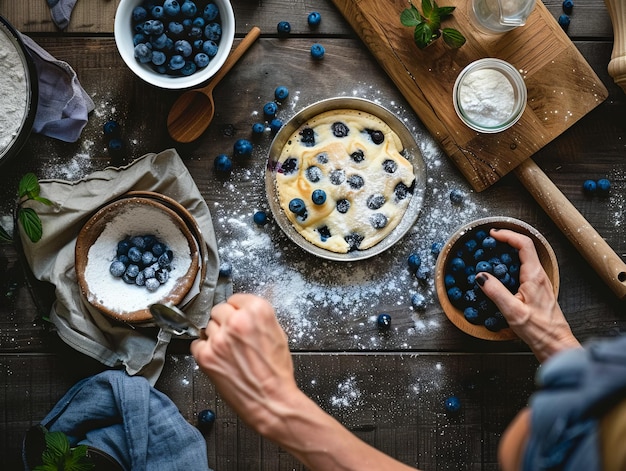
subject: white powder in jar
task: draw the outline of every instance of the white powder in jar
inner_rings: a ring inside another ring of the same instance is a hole
[[[469,73],[462,81],[459,90],[459,105],[468,119],[478,125],[486,127],[495,127],[506,121],[512,116],[515,104],[514,89],[508,79],[499,71],[492,69],[480,69]]]
[[[167,214],[155,208],[144,206],[134,206],[119,214],[107,224],[88,252],[88,259],[85,270],[85,280],[90,292],[99,303],[113,311],[121,313],[145,309],[151,304],[162,301],[191,267],[191,254],[188,240]],[[154,235],[157,239],[168,246],[173,253],[172,267],[168,280],[155,291],[151,292],[144,286],[138,286],[125,283],[121,278],[114,277],[109,270],[111,263],[116,257],[118,242],[128,237],[148,234]]]
[[[2,154],[15,138],[22,126],[28,102],[28,93],[25,70],[25,65],[12,39],[0,24],[0,74],[2,78],[0,82],[0,154]]]

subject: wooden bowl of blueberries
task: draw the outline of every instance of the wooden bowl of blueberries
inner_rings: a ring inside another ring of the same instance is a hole
[[[154,303],[178,305],[190,294],[200,270],[200,248],[189,228],[178,213],[153,198],[130,196],[113,201],[101,208],[87,221],[78,234],[75,250],[75,268],[78,284],[83,298],[91,307],[113,319],[127,323],[144,323],[153,319],[148,307]]]
[[[475,281],[475,274],[479,272],[489,272],[499,279],[512,293],[516,293],[519,285],[520,260],[516,249],[505,243],[496,240],[488,234],[491,228],[508,229],[526,235],[533,240],[540,261],[552,284],[555,296],[558,296],[560,282],[558,264],[555,254],[548,242],[536,229],[523,221],[508,217],[488,217],[473,221],[459,228],[446,243],[437,258],[435,284],[439,300],[445,314],[454,325],[464,332],[474,337],[487,340],[511,340],[517,337],[495,305],[482,291]]]

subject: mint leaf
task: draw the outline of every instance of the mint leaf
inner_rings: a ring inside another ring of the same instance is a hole
[[[36,213],[32,208],[20,208],[18,212],[18,218],[26,234],[33,243],[38,242],[41,238],[43,234],[42,223],[39,217]]]
[[[18,192],[20,198],[27,196],[27,197],[32,198],[39,196],[40,188],[37,177],[32,173],[26,173],[21,179],[19,183]]]
[[[446,44],[452,48],[460,48],[466,41],[465,37],[458,31],[454,29],[450,28],[443,28],[442,33],[443,39]]]

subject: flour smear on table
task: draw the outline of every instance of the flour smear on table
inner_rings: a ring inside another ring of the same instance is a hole
[[[4,28],[0,26],[0,73],[2,77],[0,81],[0,154],[7,149],[16,137],[22,126],[26,112],[28,97],[28,91],[24,63],[15,45],[15,41],[6,33]]]

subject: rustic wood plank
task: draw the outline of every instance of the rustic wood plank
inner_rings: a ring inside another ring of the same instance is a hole
[[[495,465],[497,444],[503,430],[518,410],[524,406],[533,389],[533,376],[537,363],[531,355],[490,355],[324,354],[296,354],[294,360],[297,381],[301,388],[323,408],[367,442],[411,465],[430,470],[457,469],[483,469],[487,465]],[[216,423],[206,435],[210,465],[220,470],[281,469],[303,469],[295,460],[274,444],[262,439],[241,422],[215,393],[214,388],[189,355],[170,355],[157,387],[171,397],[189,423],[196,424],[197,413],[206,407],[216,411]],[[0,383],[5,406],[0,428],[3,451],[0,463],[3,469],[17,469],[21,439],[26,428],[39,421],[74,382],[94,372],[74,365],[70,372],[66,359],[51,355],[2,355],[0,359]],[[458,414],[450,414],[443,403],[452,394],[461,400],[462,408]]]

